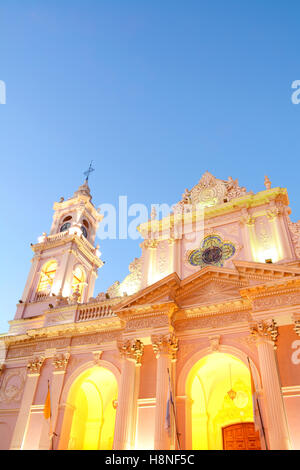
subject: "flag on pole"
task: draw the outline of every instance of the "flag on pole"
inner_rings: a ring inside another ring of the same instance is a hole
[[[170,406],[170,394],[169,392],[168,397],[166,408],[165,426],[166,431],[167,430],[169,437],[171,437],[171,423]]]
[[[44,406],[44,416],[47,421],[49,420],[49,431],[48,433],[50,441],[50,447],[52,451],[53,449],[53,438],[55,434],[52,429],[52,424],[51,417],[52,419],[51,406],[51,399],[50,390],[49,379],[48,382],[48,389],[46,398]]]
[[[252,368],[250,362],[249,357],[247,357],[249,367],[251,382],[251,387],[253,404],[254,426],[256,431],[258,431],[261,439],[263,435],[265,445],[265,449],[268,450],[268,446],[262,417],[260,407],[259,400],[256,389],[254,379],[253,380]]]
[[[51,402],[50,391],[49,380],[48,382],[48,390],[44,406],[44,416],[46,420],[50,419],[51,417]]]
[[[170,378],[169,369],[167,369],[168,375],[168,395],[166,407],[165,426],[165,428],[167,431],[170,438],[172,433],[171,424],[171,405],[173,408],[174,404],[172,394],[171,383]]]
[[[252,394],[253,410],[254,422],[255,430],[260,432],[261,435],[262,433],[262,424],[259,409],[258,398],[256,389],[253,377],[252,370],[250,362],[248,357],[249,368],[251,381],[251,390]]]
[[[179,438],[180,434],[178,433],[177,426],[177,420],[175,404],[173,398],[172,388],[169,368],[167,369],[169,385],[168,386],[168,397],[166,407],[165,425],[165,429],[167,430],[169,438],[173,437],[172,436],[172,430],[171,411],[172,409],[173,415],[173,422],[174,430],[176,434],[176,436],[178,448],[180,451],[180,443]]]

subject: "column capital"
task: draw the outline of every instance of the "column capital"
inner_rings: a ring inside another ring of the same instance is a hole
[[[59,354],[56,355],[53,359],[52,363],[54,367],[54,373],[59,372],[65,372],[67,367],[68,362],[70,357],[70,353],[68,351],[67,353]]]
[[[27,363],[27,375],[40,375],[41,368],[44,362],[45,358],[44,356],[40,356],[34,358]]]
[[[139,245],[142,247],[143,249],[143,247],[147,249],[148,248],[152,249],[157,248],[158,244],[159,244],[159,240],[155,239],[147,239]]]
[[[176,357],[178,349],[178,340],[173,333],[169,333],[171,334],[163,335],[152,335],[151,338],[153,348],[156,358],[160,357],[160,355],[168,355],[172,361],[176,361]]]
[[[250,332],[251,334],[250,339],[254,340],[256,343],[263,342],[268,342],[273,344],[274,349],[277,349],[277,344],[278,328],[276,322],[272,319],[270,320],[263,320],[251,323],[250,326]]]
[[[240,215],[239,222],[241,226],[245,225],[249,226],[254,225],[255,221],[255,219],[249,212],[247,208],[243,208],[241,212],[241,217]]]
[[[294,313],[293,316],[294,326],[294,330],[299,337],[300,335],[300,314],[298,313]]]
[[[244,214],[240,217],[239,221],[241,226],[242,225],[253,226],[255,222],[255,218],[253,217],[249,214]]]
[[[276,207],[275,207],[271,209],[266,211],[267,216],[269,220],[273,220],[277,217],[281,215],[282,212],[280,208]]]
[[[122,358],[130,359],[135,361],[137,365],[138,364],[141,364],[141,361],[143,353],[144,347],[143,343],[139,340],[127,340],[122,342],[118,342],[118,348]]]
[[[294,329],[297,335],[300,336],[300,320],[295,320],[294,324],[295,323]]]

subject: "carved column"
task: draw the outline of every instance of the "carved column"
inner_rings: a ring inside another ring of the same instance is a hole
[[[254,242],[254,226],[255,218],[251,217],[246,208],[245,207],[242,211],[242,215],[240,219],[240,224],[242,227],[242,236],[243,238],[245,255],[247,260],[253,260],[253,254],[252,245]]]
[[[23,449],[26,437],[30,416],[30,412],[39,378],[40,374],[40,371],[44,361],[44,357],[40,357],[34,359],[28,363],[27,368],[27,376],[20,408],[18,416],[14,430],[12,439],[10,447],[11,450],[19,450]]]
[[[282,395],[280,382],[274,349],[276,349],[277,327],[274,321],[261,321],[251,326],[251,333],[257,344],[260,368],[263,390],[267,421],[269,444],[271,450],[286,450],[291,449],[287,422]]]
[[[267,211],[267,216],[270,222],[272,228],[273,236],[276,241],[278,252],[281,259],[293,259],[293,254],[289,240],[287,236],[289,229],[285,221],[286,218],[285,213],[287,208],[283,207],[277,207],[274,202],[273,208]]]
[[[58,413],[58,409],[59,401],[62,389],[64,378],[70,354],[68,352],[64,354],[59,354],[54,357],[52,362],[53,366],[53,370],[51,383],[50,387],[51,407],[51,429],[49,424],[45,419],[39,446],[39,450],[43,450],[56,449],[58,444],[58,436],[55,436],[55,432]],[[52,434],[51,436],[49,432],[51,430]]]
[[[134,438],[137,408],[137,402],[139,387],[139,369],[144,347],[140,340],[130,340],[118,345],[120,353],[122,357],[122,365],[121,382],[118,397],[118,404],[116,418],[114,444],[114,449],[119,450],[127,450],[131,448]]]
[[[155,450],[169,450],[173,441],[174,443],[174,414],[170,403],[171,428],[168,432],[166,420],[167,404],[169,396],[169,378],[168,369],[171,376],[172,371],[171,364],[172,360],[176,361],[176,354],[178,347],[178,341],[174,335],[168,334],[170,335],[156,336],[152,336],[153,349],[157,359],[156,393],[155,427]],[[170,377],[171,385],[174,379]],[[173,390],[173,399],[175,403],[174,392]]]
[[[179,239],[171,238],[168,239],[169,249],[169,257],[170,261],[169,272],[171,273],[176,272],[179,277],[181,277],[181,264],[180,247],[181,249],[180,241]]]

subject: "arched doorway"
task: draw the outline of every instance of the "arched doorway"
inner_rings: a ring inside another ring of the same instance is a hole
[[[186,394],[190,398],[191,408],[192,444],[192,449],[224,449],[223,434],[225,428],[231,425],[238,424],[249,423],[253,423],[253,410],[251,388],[251,380],[249,370],[243,362],[238,358],[230,354],[218,352],[207,355],[194,364],[189,373],[186,384]]]
[[[63,433],[69,433],[68,443],[67,448],[71,450],[86,450],[103,449],[107,450],[112,449],[113,444],[116,409],[116,403],[118,392],[118,387],[116,379],[113,373],[104,367],[92,367],[84,372],[75,380],[70,389],[67,400],[68,410],[72,409],[72,414],[68,413],[64,418]]]

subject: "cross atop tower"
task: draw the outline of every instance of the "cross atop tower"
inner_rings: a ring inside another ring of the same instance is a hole
[[[96,170],[93,168],[92,167],[92,160],[87,171],[84,172],[84,174],[86,177],[86,182],[88,182],[89,177],[90,173],[91,173]]]

